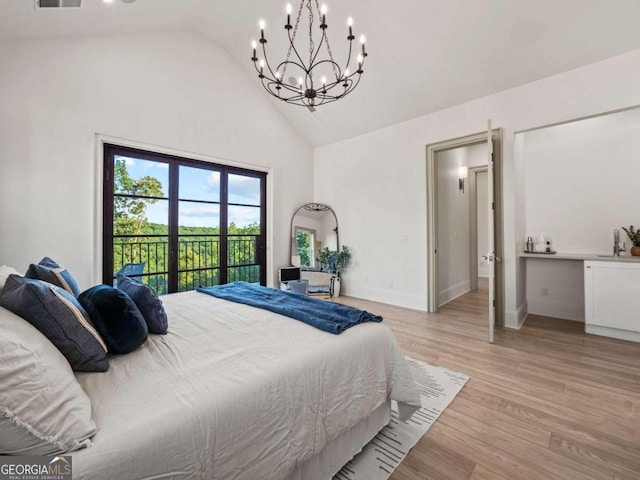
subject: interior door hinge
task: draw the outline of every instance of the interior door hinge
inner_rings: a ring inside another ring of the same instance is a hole
[[[493,201],[491,205],[492,210],[495,210],[495,204]]]
[[[494,298],[493,300],[492,304],[493,302],[493,306],[495,309],[496,305],[496,302]]]

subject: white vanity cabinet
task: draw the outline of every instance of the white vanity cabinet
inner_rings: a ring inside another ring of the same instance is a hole
[[[585,308],[585,329],[587,333],[640,342],[640,263],[632,262],[614,261],[584,261]]]

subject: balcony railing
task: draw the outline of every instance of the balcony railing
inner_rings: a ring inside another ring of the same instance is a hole
[[[148,284],[160,294],[168,293],[169,249],[168,237],[158,236],[114,236],[114,278],[118,271],[127,263],[145,263],[141,281]],[[190,290],[200,286],[218,285],[220,281],[220,236],[191,238],[179,237],[178,248],[178,291]],[[229,236],[227,240],[227,282],[239,281],[258,282],[260,277],[260,267],[257,263],[257,236],[249,235]]]

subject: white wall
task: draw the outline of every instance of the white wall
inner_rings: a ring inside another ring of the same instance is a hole
[[[514,132],[640,104],[640,50],[613,58],[469,102],[315,150],[315,197],[330,204],[337,212],[341,228],[341,242],[352,246],[354,263],[345,272],[345,284],[348,294],[423,310],[427,308],[426,203],[426,145],[483,131],[489,117],[495,126],[503,129],[504,190],[503,195],[504,214],[505,320],[507,326],[519,327],[527,312],[523,261],[516,256],[525,236],[523,186],[524,170],[515,156]]]
[[[526,233],[536,238],[542,233],[551,239],[555,250],[566,253],[612,254],[613,230],[619,228],[623,240],[630,246],[630,241],[620,227],[640,224],[637,202],[638,180],[640,176],[640,108],[518,134],[523,137],[522,159],[525,170],[525,197]],[[584,298],[582,262],[562,262],[527,260],[527,294],[529,312],[584,321]]]
[[[470,272],[471,245],[470,230],[470,198],[469,177],[465,181],[465,190],[463,194],[459,187],[459,167],[464,166],[468,168],[487,164],[487,148],[485,144],[480,144],[442,151],[436,154],[437,186],[438,194],[437,203],[439,276],[439,305],[442,305],[470,290],[471,277]]]
[[[640,109],[634,109],[523,133],[523,160],[525,171],[526,206],[525,210],[527,235],[537,236],[541,233],[551,237],[555,249],[562,252],[611,254],[613,242],[613,229],[618,228],[622,232],[621,239],[630,242],[620,227],[632,224],[640,227],[640,214],[638,210],[638,180],[640,176]]]
[[[527,260],[526,269],[526,290],[528,309],[529,313],[584,322],[585,317],[584,274],[582,261],[542,259],[535,259]]]
[[[95,215],[96,133],[183,151],[230,160],[235,163],[271,168],[272,191],[267,193],[271,202],[273,242],[269,254],[274,268],[289,264],[289,221],[296,208],[309,200],[313,185],[312,151],[269,103],[270,99],[223,50],[210,42],[188,33],[166,33],[0,43],[0,247],[0,261],[22,270],[47,254],[68,267],[83,288],[100,281],[100,273],[92,266],[102,253],[96,250]]]

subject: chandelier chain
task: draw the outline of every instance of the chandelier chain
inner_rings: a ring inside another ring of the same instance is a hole
[[[339,75],[333,56],[331,48],[329,41],[328,35],[325,28],[323,32],[324,37],[327,48],[327,53],[328,51],[330,61],[333,68],[334,74],[336,76],[336,80],[338,80],[340,76]],[[318,12],[319,18],[321,18],[321,11],[318,2],[318,0],[315,0],[316,4],[316,8]]]
[[[313,40],[313,23],[314,17],[311,2],[311,0],[307,0],[307,8],[309,12],[309,70],[313,63],[313,55],[315,47]],[[313,82],[312,73],[310,69],[308,73],[311,85]]]

